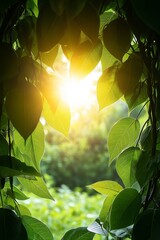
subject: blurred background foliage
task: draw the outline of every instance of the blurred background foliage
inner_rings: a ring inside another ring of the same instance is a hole
[[[63,135],[47,126],[46,125],[46,130],[45,153],[43,157],[42,164],[42,171],[52,177],[54,187],[61,187],[61,185],[66,185],[73,190],[77,187],[79,187],[85,190],[85,186],[94,182],[107,179],[114,180],[119,180],[116,172],[114,164],[108,169],[108,160],[109,158],[107,148],[107,136],[110,129],[113,124],[121,117],[127,115],[128,111],[126,105],[121,101],[113,106],[106,109],[99,113],[95,111],[95,107],[89,109],[87,113],[83,114],[81,111],[77,121],[74,122],[71,127],[70,132],[68,139],[63,136]]]
[[[99,213],[101,208],[101,204],[103,203],[103,196],[99,194],[91,196],[88,195],[87,192],[82,192],[80,188],[78,188],[74,191],[70,190],[67,186],[64,185],[59,188],[53,188],[49,187],[51,195],[54,197],[55,201],[48,200],[46,199],[36,198],[31,194],[30,199],[26,200],[26,205],[30,210],[33,216],[40,220],[48,226],[52,233],[55,240],[60,240],[67,230],[72,228],[76,228],[82,226],[87,226],[93,222]],[[52,184],[52,180],[50,176],[45,176],[48,182],[48,183]]]

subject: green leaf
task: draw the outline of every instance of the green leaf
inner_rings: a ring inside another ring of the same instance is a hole
[[[13,157],[2,155],[4,156],[0,156],[0,176],[1,178],[17,176],[21,176],[25,175],[30,176],[40,176],[40,172],[39,174],[33,167],[29,166],[28,166],[24,163],[17,159]]]
[[[133,145],[138,137],[140,129],[140,125],[139,121],[133,118],[127,117],[128,118],[123,118],[116,123],[112,128],[110,131],[108,139],[108,149],[110,156],[109,165],[121,152],[121,151]]]
[[[108,220],[110,210],[112,206],[112,204],[115,198],[118,194],[119,192],[116,193],[115,191],[114,194],[112,194],[108,195],[104,201],[102,208],[100,212],[99,219],[100,217],[100,221],[104,222]]]
[[[55,113],[52,112],[50,107],[46,102],[43,113],[45,119],[49,125],[60,132],[66,136],[68,136],[70,126],[71,114],[70,109],[68,104],[64,102],[60,102],[57,108]]]
[[[38,123],[41,114],[42,108],[42,99],[38,89],[28,82],[24,81],[24,82],[20,84],[16,87],[9,91],[6,98],[6,102],[5,104],[7,113],[9,117],[9,118],[14,126],[22,136],[25,140],[32,134]]]
[[[102,75],[99,79],[97,85],[97,97],[99,104],[101,110],[103,108],[110,105],[115,102],[121,97],[122,97],[122,93],[117,85],[116,81],[115,80],[115,73],[117,69],[117,66],[115,65],[105,70]]]
[[[17,208],[19,209],[15,209],[18,215],[19,212],[20,214],[20,216],[27,215],[27,216],[31,216],[31,213],[29,209],[25,206],[19,203],[18,204]]]
[[[144,83],[139,83],[134,89],[134,91],[130,93],[124,95],[126,96],[124,96],[126,103],[127,101],[128,106],[131,112],[131,110],[132,110],[139,105],[146,101],[148,97],[147,92],[147,85]]]
[[[36,17],[38,17],[38,8],[37,4],[38,0],[28,0],[26,3],[26,8],[27,10],[32,12],[32,14]]]
[[[64,52],[65,55],[65,50],[68,49],[71,51],[71,56],[73,53],[73,51],[75,51],[79,44],[80,40],[81,31],[79,22],[78,22],[77,18],[72,20],[71,20],[67,22],[67,24],[64,35],[60,42],[61,42],[62,46],[62,49]]]
[[[136,165],[138,161],[141,154],[141,150],[139,148],[135,147],[130,147],[122,152],[118,157],[116,161],[116,169],[118,174],[122,180],[126,188],[127,187],[131,187],[136,181],[136,176],[135,178],[136,172]]]
[[[19,149],[20,153],[22,153],[20,156],[22,159],[22,161],[24,161],[29,165],[31,165],[37,169],[37,171],[40,171],[40,162],[42,158],[44,151],[44,131],[43,127],[41,123],[38,123],[37,127],[36,128],[26,141],[25,141],[17,131],[14,132],[14,139],[15,147]],[[17,155],[17,151],[16,153],[15,151],[15,155]],[[19,157],[19,153],[18,155]]]
[[[8,239],[17,240],[28,240],[27,235],[27,233],[23,225],[22,224],[21,220],[12,210],[3,208],[0,208],[0,235],[3,239],[4,240],[10,240]]]
[[[79,228],[68,230],[70,231],[66,232],[62,239],[63,240],[93,240],[93,238],[95,234],[91,232],[88,231],[87,228],[83,227],[79,227]]]
[[[152,146],[151,141],[151,126],[147,126],[143,131],[141,135],[140,142],[141,146],[143,150],[151,150]]]
[[[133,228],[132,237],[133,240],[154,240],[159,240],[160,232],[160,211],[155,209],[149,209],[139,215]]]
[[[94,44],[93,44],[88,40],[79,45],[79,46],[75,52],[74,53],[71,59],[70,72],[71,78],[74,78],[81,79],[90,73],[96,66],[99,62],[101,58],[102,52],[102,44],[100,40],[99,40]]]
[[[19,65],[18,62],[18,58],[16,54],[11,45],[7,43],[2,43],[1,41],[0,46],[0,52],[1,56],[0,61],[0,65],[1,79],[5,80],[6,79],[14,78],[18,73],[18,69]]]
[[[25,200],[29,199],[22,191],[17,188],[18,187],[13,186],[13,190],[10,189],[10,184],[8,183],[5,184],[6,194],[8,195],[12,198],[15,199],[15,198],[19,200]]]
[[[137,190],[131,188],[127,188],[120,192],[116,197],[112,205],[111,211],[110,214],[110,226],[111,230],[123,228],[129,226],[134,223],[135,218],[136,218],[141,206],[141,197]]]
[[[154,174],[154,169],[156,172],[156,167],[152,163],[150,153],[147,151],[142,151],[140,156],[139,159],[139,160],[136,166],[136,178],[138,181],[141,187],[143,187],[147,184]]]
[[[66,25],[66,20],[65,22],[64,16],[59,16],[52,11],[48,4],[45,4],[45,5],[40,11],[37,21],[37,33],[38,47],[40,51],[45,52],[50,51],[54,46],[58,44],[64,33]]]
[[[112,55],[110,53],[104,46],[103,48],[101,60],[102,67],[102,71],[104,71],[108,68],[112,67],[117,61],[117,59]]]
[[[52,48],[49,52],[39,52],[39,57],[40,61],[41,61],[48,66],[52,68],[53,66],[53,64],[55,60],[58,53],[59,46],[57,44],[56,46]]]
[[[143,69],[143,63],[141,57],[137,54],[133,53],[127,60],[127,61],[123,63],[121,67],[116,71],[115,78],[120,89],[125,95],[130,94],[135,94],[135,89],[137,86],[139,82]]]
[[[0,155],[8,155],[8,143],[5,138],[4,138],[2,134],[0,134]]]
[[[99,16],[96,10],[91,4],[87,3],[81,12],[78,16],[77,18],[79,22],[81,30],[90,38],[90,40],[94,42],[97,41],[99,33],[100,21],[100,20]]]
[[[123,189],[121,185],[116,182],[107,180],[103,181],[101,181],[93,183],[93,184],[87,186],[93,189],[102,194],[109,195],[115,195],[121,191]]]
[[[29,240],[35,239],[40,240],[53,240],[53,238],[52,234],[46,225],[37,219],[30,216],[22,216],[22,222],[25,227],[27,231],[28,237]]]
[[[126,21],[120,18],[114,20],[104,27],[103,34],[103,41],[105,46],[111,54],[115,57],[120,60],[122,60],[123,55],[128,52],[129,48],[130,48],[131,36],[131,32],[129,27]]]
[[[52,112],[55,112],[59,103],[59,86],[62,80],[55,74],[54,75],[48,74],[44,71],[43,71],[41,76],[41,80],[38,84],[38,87],[47,101],[50,106]]]
[[[159,16],[160,2],[156,0],[152,1],[153,2],[149,1],[141,0],[142,1],[135,0],[131,0],[131,2],[135,11],[140,19],[149,27],[159,34],[160,34],[160,27]]]
[[[49,192],[43,179],[39,177],[36,177],[36,180],[31,180],[22,178],[18,178],[18,179],[25,189],[29,190],[28,191],[33,193],[38,196],[42,198],[45,198],[53,200],[53,198]]]

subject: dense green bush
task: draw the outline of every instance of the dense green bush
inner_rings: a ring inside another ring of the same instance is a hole
[[[81,226],[85,226],[90,224],[93,222],[100,210],[103,198],[102,196],[98,195],[90,196],[86,193],[82,193],[79,188],[73,192],[68,187],[63,185],[63,186],[55,191],[55,189],[50,189],[50,192],[54,198],[55,201],[44,199],[38,199],[33,196],[28,200],[27,199],[26,203],[32,214],[32,216],[37,218],[46,224],[49,228],[53,234],[55,240],[60,240],[61,238],[68,229],[75,228]]]

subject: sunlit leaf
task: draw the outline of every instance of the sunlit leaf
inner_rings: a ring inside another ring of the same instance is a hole
[[[26,190],[33,193],[38,196],[42,198],[45,198],[53,200],[53,198],[49,192],[43,179],[39,177],[36,177],[36,180],[31,180],[22,178],[18,178],[20,182]]]
[[[96,66],[100,60],[102,53],[102,44],[100,40],[97,41],[94,45],[89,41],[88,40],[79,45],[79,46],[75,52],[74,53],[71,59],[70,72],[71,78],[76,78],[80,79],[84,77],[90,73]]]
[[[130,188],[126,188],[117,195],[112,205],[111,211],[110,214],[110,224],[111,230],[123,228],[129,226],[134,223],[135,218],[136,218],[141,206],[141,197],[137,190]]]
[[[132,239],[135,240],[140,240],[138,239],[145,240],[152,240],[150,239],[158,240],[160,235],[160,211],[155,209],[147,209],[147,210],[141,213],[138,217],[134,225],[132,235]]]
[[[49,51],[59,42],[62,37],[64,33],[65,27],[66,22],[63,16],[59,16],[52,11],[48,5],[47,3],[41,10],[38,16],[37,23],[37,34],[38,46],[40,51],[45,52]]]
[[[36,127],[38,123],[41,114],[42,108],[42,99],[38,89],[31,84],[27,82],[24,81],[24,82],[11,90],[8,94],[6,98],[6,102],[5,104],[7,113],[9,117],[9,118],[14,126],[22,136],[26,140],[32,133]]]
[[[31,216],[31,213],[29,209],[25,206],[19,203],[18,204],[18,208],[17,213],[20,213],[22,217],[24,215]],[[16,209],[15,208],[15,210],[16,210]]]
[[[46,225],[37,219],[30,216],[22,216],[22,222],[25,227],[27,231],[28,237],[28,239],[47,240],[53,240],[53,238],[52,234]]]
[[[108,24],[116,18],[117,18],[117,16],[114,11],[112,11],[109,9],[108,11],[102,12],[104,13],[100,15],[100,32],[102,32],[106,24],[107,25]]]
[[[74,229],[70,230],[67,232],[65,234],[62,239],[63,240],[84,240],[82,239],[87,240],[93,240],[93,238],[95,234],[91,232],[88,231],[87,228],[83,227],[81,227]]]
[[[13,157],[2,155],[4,156],[0,156],[0,177],[2,178],[16,176],[31,175],[36,176],[40,176],[40,172],[39,174],[33,167],[29,166],[28,166],[24,163],[17,159]]]
[[[105,46],[111,54],[115,57],[120,60],[122,60],[123,55],[128,52],[129,48],[130,48],[131,36],[131,32],[129,27],[126,21],[121,18],[119,18],[114,20],[104,27],[103,34],[103,41]]]
[[[121,67],[116,71],[115,78],[117,82],[119,87],[124,94],[131,94],[129,93],[135,94],[135,89],[138,84],[142,73],[143,67],[143,63],[141,57],[137,54],[132,54],[127,60],[125,63],[123,63]]]
[[[44,132],[43,127],[41,123],[38,123],[37,127],[36,128],[33,132],[28,138],[27,141],[24,141],[24,140],[20,134],[16,131],[15,130],[14,135],[15,151],[16,151],[15,154],[17,157],[17,153],[16,149],[18,148],[21,154],[19,157],[21,157],[23,162],[24,160],[28,165],[32,165],[33,166],[39,171],[40,171],[40,162],[42,158],[44,151]]]
[[[97,96],[100,108],[102,109],[103,108],[110,105],[115,102],[121,97],[122,97],[122,93],[119,88],[115,80],[115,73],[117,69],[117,67],[116,65],[107,69],[103,72],[101,77],[99,79],[97,85]]]
[[[102,181],[96,182],[88,186],[89,187],[93,189],[102,194],[109,195],[115,195],[121,191],[123,189],[121,185],[114,181],[106,180]]]
[[[11,210],[10,209],[0,208],[0,235],[3,236],[3,240],[10,240],[8,239],[17,240],[28,240],[27,233],[22,223],[20,218]]]
[[[56,46],[52,48],[49,52],[39,52],[39,56],[40,60],[41,61],[48,66],[52,68],[53,66],[53,64],[58,53],[59,46],[57,44]]]
[[[32,11],[32,13],[35,14],[33,15],[37,17],[38,15],[38,8],[37,4],[38,0],[28,0],[26,3],[26,8],[28,11]]]
[[[134,147],[130,147],[122,152],[118,157],[116,161],[116,168],[117,172],[122,180],[125,186],[127,187],[131,187],[136,181],[136,176],[135,178],[136,172],[136,165],[139,159],[141,152],[142,151],[138,148]]]
[[[115,191],[114,194],[112,194],[108,195],[104,201],[102,208],[100,212],[100,213],[99,217],[102,222],[106,222],[104,221],[108,220],[110,210],[112,206],[112,204],[115,198],[118,194],[119,192],[116,193]]]
[[[5,185],[5,187],[7,195],[8,195],[13,198],[15,198],[19,200],[25,200],[29,199],[21,190],[14,186],[13,185],[13,190],[10,189],[10,184],[7,182]]]
[[[102,68],[102,72],[104,71],[108,68],[109,68],[114,65],[117,61],[117,59],[112,55],[111,54],[104,46],[103,48],[101,60]]]
[[[46,102],[45,107],[43,113],[45,119],[50,126],[62,133],[66,136],[68,136],[70,125],[71,118],[71,114],[69,106],[67,103],[61,101],[58,106],[55,113],[52,112],[50,107]]]
[[[61,82],[61,78],[54,74],[55,75],[48,74],[45,72],[43,72],[41,76],[41,80],[38,84],[38,86],[40,90],[50,106],[52,112],[55,112],[59,103],[59,86]]]
[[[116,123],[112,128],[109,134],[108,141],[108,149],[110,156],[109,164],[110,163],[121,153],[121,151],[133,145],[138,137],[140,129],[140,125],[139,121],[133,118],[129,117],[125,118],[123,118]]]

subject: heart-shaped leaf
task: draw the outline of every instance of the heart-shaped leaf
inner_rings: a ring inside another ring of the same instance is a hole
[[[118,100],[123,95],[118,86],[116,81],[115,80],[115,73],[117,69],[117,66],[115,65],[105,70],[102,75],[99,79],[97,85],[97,96],[100,108],[101,109],[105,107],[110,105]]]
[[[25,227],[27,231],[28,237],[28,239],[32,239],[47,240],[53,240],[53,238],[52,234],[46,225],[37,219],[30,216],[22,216],[22,222]]]
[[[75,52],[74,53],[71,59],[70,72],[71,78],[76,78],[80,79],[84,77],[90,73],[96,66],[100,60],[102,53],[102,44],[100,40],[99,40],[94,44],[93,44],[88,40],[79,45],[79,46]]]
[[[115,75],[115,79],[121,91],[125,94],[135,93],[135,89],[139,82],[143,69],[143,62],[141,58],[138,54],[133,53],[127,60],[127,61],[123,63],[121,67],[116,71]]]
[[[103,41],[105,46],[112,55],[118,59],[121,60],[125,53],[127,53],[130,47],[131,37],[131,32],[129,27],[126,21],[121,18],[119,18],[114,20],[104,27],[103,34]]]
[[[126,188],[117,195],[112,205],[111,211],[110,214],[110,226],[111,230],[116,229],[124,228],[131,225],[134,221],[140,209],[141,205],[141,197],[137,190],[130,188]]]
[[[14,126],[22,136],[25,140],[29,137],[36,127],[38,123],[41,114],[42,108],[42,99],[40,94],[37,88],[28,82],[24,81],[23,82],[23,83],[14,88],[10,91],[8,93],[5,104],[7,113],[9,118]]]
[[[37,21],[37,34],[38,46],[40,51],[45,52],[49,51],[59,42],[62,37],[63,36],[66,25],[66,22],[63,15],[61,16],[56,15],[50,8],[47,4],[46,6],[43,7],[39,14]]]
[[[111,164],[112,161],[120,154],[122,150],[133,145],[138,137],[140,129],[140,125],[139,121],[133,118],[128,117],[120,120],[114,125],[110,131],[108,139],[108,149],[110,154],[110,158],[109,163]]]

